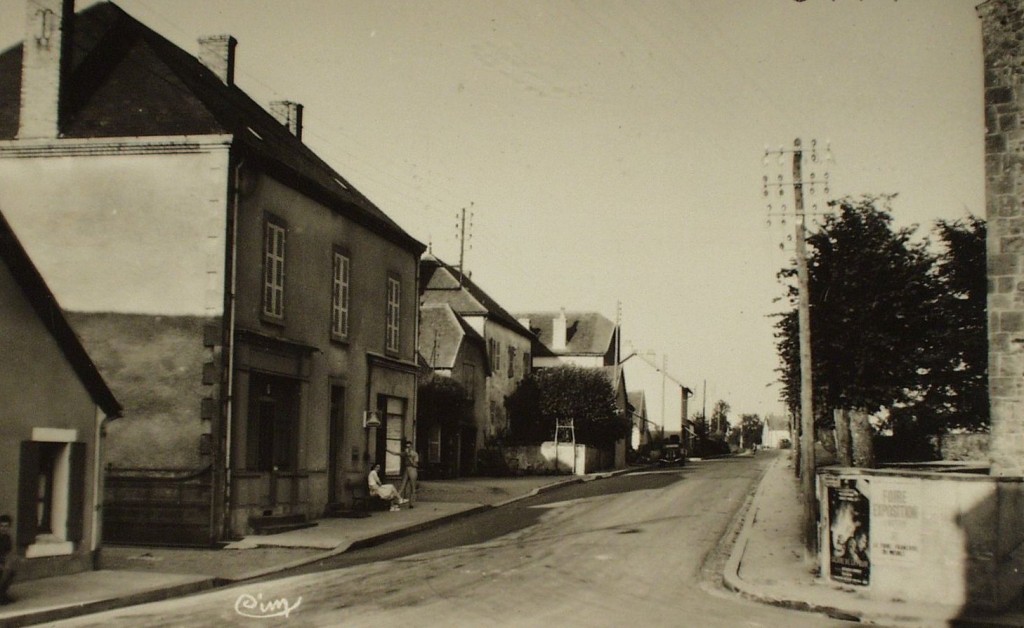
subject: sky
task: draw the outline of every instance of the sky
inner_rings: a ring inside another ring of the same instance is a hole
[[[820,147],[818,162],[805,161],[805,172],[830,177],[830,198],[897,192],[892,208],[898,226],[984,215],[983,94],[979,0],[504,0],[172,0],[118,0],[118,6],[193,54],[199,36],[226,33],[237,37],[236,83],[258,101],[289,100],[304,104],[304,142],[408,231],[448,263],[460,262],[459,215],[467,213],[465,265],[479,285],[510,311],[594,310],[621,321],[624,353],[639,351],[697,393],[690,410],[724,399],[734,415],[781,412],[772,316],[784,308],[776,272],[792,262],[793,219],[769,215],[761,180],[792,172],[791,154],[764,160],[765,147],[790,149],[796,137]],[[22,39],[24,0],[0,0],[0,49]],[[772,190],[773,213],[793,200]],[[821,186],[805,202],[827,207]],[[94,2],[77,0],[79,11]]]

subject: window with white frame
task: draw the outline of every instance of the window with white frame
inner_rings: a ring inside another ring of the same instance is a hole
[[[265,226],[264,253],[264,276],[263,315],[281,320],[284,316],[285,247],[287,226],[281,221],[273,217],[268,217]]]
[[[31,440],[21,442],[18,470],[18,525],[16,533],[19,545],[25,546],[25,558],[68,555],[73,552],[74,544],[84,539],[86,474],[86,443],[77,442],[77,429],[33,427]]]
[[[347,337],[349,332],[350,290],[350,260],[343,252],[334,251],[333,258],[331,332],[333,336],[341,338]]]
[[[394,352],[400,351],[400,293],[401,285],[399,279],[395,277],[388,277],[387,282],[387,308],[386,331],[386,350]]]

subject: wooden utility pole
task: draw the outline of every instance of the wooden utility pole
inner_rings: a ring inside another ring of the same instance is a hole
[[[792,151],[792,181],[786,182],[783,174],[778,174],[777,183],[770,183],[767,175],[763,176],[765,198],[770,198],[769,188],[777,187],[780,199],[786,196],[785,190],[791,185],[793,189],[795,226],[794,239],[798,289],[798,335],[800,370],[800,404],[798,420],[794,422],[799,432],[798,449],[798,474],[800,478],[803,507],[802,526],[806,548],[810,554],[816,554],[818,542],[817,523],[817,503],[815,487],[816,458],[814,446],[815,440],[809,286],[809,277],[805,236],[807,212],[804,205],[804,187],[808,187],[811,194],[815,194],[816,186],[822,187],[827,201],[829,193],[829,175],[826,170],[823,178],[816,178],[816,172],[812,171],[806,177],[803,168],[804,151],[801,140],[797,137],[791,151],[781,147],[775,152],[765,148],[764,163],[768,164],[769,156],[778,154],[780,166],[784,164],[784,155]],[[811,168],[821,167],[832,160],[830,146],[826,145],[824,160],[819,159],[817,141],[811,140],[810,154]],[[776,209],[769,201],[769,226],[773,215],[782,215],[782,224],[790,214],[785,203]],[[812,203],[811,213],[818,213],[818,203]]]
[[[803,500],[803,526],[806,549],[814,554],[817,550],[817,506],[815,496],[815,468],[813,394],[810,316],[809,301],[809,275],[806,256],[805,229],[805,217],[803,193],[801,140],[797,138],[794,143],[793,160],[793,177],[795,221],[795,241],[798,283],[798,307],[801,396],[800,474]]]
[[[461,288],[463,284],[463,279],[465,274],[464,269],[467,234],[466,236],[466,208],[462,208],[460,213],[459,222],[457,226],[459,231],[458,236],[460,245],[459,262],[459,283]],[[471,211],[470,216],[470,238],[472,237],[471,233],[472,227],[472,219],[473,215]],[[471,209],[473,205],[471,201],[470,205]]]

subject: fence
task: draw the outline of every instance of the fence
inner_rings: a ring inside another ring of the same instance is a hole
[[[164,469],[137,469],[107,468],[103,524],[103,539],[105,543],[178,546],[210,546],[215,538],[211,526],[212,473],[210,466],[200,470]]]

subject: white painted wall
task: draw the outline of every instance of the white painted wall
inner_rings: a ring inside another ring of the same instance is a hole
[[[228,146],[216,143],[182,145],[180,141],[161,146],[157,141],[128,140],[120,141],[60,140],[35,147],[25,142],[0,142],[0,208],[62,306],[70,311],[219,316],[223,308],[224,262],[228,184]],[[153,145],[175,154],[150,154]]]

